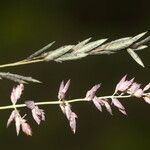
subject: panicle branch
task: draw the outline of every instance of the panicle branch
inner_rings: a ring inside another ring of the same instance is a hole
[[[47,52],[47,50],[56,42],[52,42],[45,46],[39,50],[35,52],[26,58],[20,61],[8,64],[6,64],[0,65],[0,68],[11,67],[15,66],[22,65],[30,64],[40,62],[48,62],[52,61],[59,62],[71,61],[81,59],[91,55],[99,55],[106,54],[108,55],[116,53],[120,51],[121,50],[127,51],[136,62],[143,67],[144,67],[144,64],[141,59],[135,51],[142,50],[148,47],[149,46],[145,45],[146,43],[150,41],[150,36],[143,38],[143,36],[148,32],[144,32],[142,33],[132,37],[128,37],[122,38],[109,42],[107,42],[108,38],[107,40],[106,38],[90,42],[91,38],[86,39],[82,41],[77,44],[69,45],[62,46],[58,48]],[[142,37],[143,39],[139,41]]]
[[[80,102],[84,102],[93,103],[96,108],[101,112],[103,111],[103,107],[107,110],[110,115],[113,115],[112,106],[116,107],[122,114],[127,115],[127,113],[124,106],[123,105],[120,101],[122,99],[134,97],[142,100],[150,104],[150,92],[148,92],[150,89],[150,83],[149,83],[141,89],[141,84],[138,83],[134,81],[134,78],[127,80],[127,75],[125,75],[118,83],[115,88],[113,94],[109,96],[97,96],[98,92],[100,88],[101,84],[96,84],[85,93],[85,97],[81,98],[68,100],[66,99],[66,95],[70,85],[70,81],[69,79],[66,83],[62,81],[59,88],[57,98],[58,96],[58,100],[56,101],[35,102],[31,100],[28,100],[23,103],[25,104],[16,104],[20,98],[22,94],[24,88],[24,84],[19,84],[19,85],[13,88],[10,98],[12,105],[8,106],[4,106],[0,107],[0,110],[7,109],[14,109],[11,113],[11,114],[7,122],[7,128],[10,124],[10,123],[14,121],[16,126],[16,132],[18,136],[20,132],[20,128],[26,134],[31,136],[32,135],[32,131],[30,126],[25,118],[26,114],[24,114],[21,118],[20,111],[17,109],[23,107],[27,107],[31,112],[33,118],[38,125],[40,125],[41,121],[45,121],[45,112],[44,110],[39,108],[38,106],[45,105],[50,105],[54,104],[58,105],[68,121],[70,127],[74,134],[76,131],[76,120],[78,117],[77,115],[72,109],[71,103]]]

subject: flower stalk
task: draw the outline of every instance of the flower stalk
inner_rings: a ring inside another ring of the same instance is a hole
[[[64,103],[61,101],[44,101],[40,102],[36,102],[34,103],[38,106],[47,105],[58,105]],[[13,105],[0,106],[0,110],[14,109],[14,107],[15,106],[15,108],[21,108],[26,107],[26,104],[15,104],[17,105]],[[127,95],[121,96],[117,95],[119,96],[115,96],[111,95],[112,96],[104,96],[98,97],[102,99],[107,99],[118,98],[123,99],[133,97],[131,95]],[[75,99],[67,100],[68,103],[84,102],[88,102],[90,100],[83,98],[77,98],[79,99]]]

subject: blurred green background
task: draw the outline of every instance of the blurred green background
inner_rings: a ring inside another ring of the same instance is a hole
[[[140,0],[91,0],[93,1],[83,0],[22,0],[4,1],[0,0],[0,64],[12,62],[23,59],[29,55],[52,41],[56,41],[54,48],[67,44],[73,44],[92,36],[94,40],[102,38],[108,38],[112,40],[122,37],[133,36],[142,32],[149,30],[150,26],[150,15],[149,2]],[[113,109],[115,115],[111,116],[105,111],[101,113],[91,104],[74,103],[72,109],[78,114],[77,125],[77,133],[73,135],[69,127],[67,120],[60,110],[58,106],[48,106],[42,107],[46,113],[46,121],[39,126],[36,125],[29,113],[28,120],[33,130],[33,137],[27,137],[21,133],[17,138],[14,123],[6,130],[6,122],[11,110],[0,111],[0,145],[1,149],[13,149],[20,150],[34,149],[39,150],[44,149],[63,150],[119,150],[134,149],[138,150],[150,148],[150,106],[142,101],[137,99],[127,99],[122,102],[126,108],[129,117],[124,116],[115,109]],[[44,84],[32,84],[26,85],[25,90],[20,103],[26,100],[42,101],[47,100],[56,100],[59,84],[62,80],[72,79],[71,87],[68,96],[70,98],[75,98],[84,97],[87,90],[93,85],[97,83],[102,83],[102,87],[99,95],[107,95],[112,94],[116,84],[124,74],[128,74],[130,78],[135,76],[137,82],[144,84],[149,82],[150,65],[149,60],[150,52],[149,48],[138,53],[144,62],[146,67],[144,69],[136,64],[127,53],[123,52],[109,56],[93,56],[78,61],[61,63],[42,63],[1,69],[1,71],[16,73],[22,75],[31,76],[42,81]],[[0,93],[0,105],[5,105],[10,104],[10,93],[14,83],[6,80],[1,80]],[[21,108],[21,114],[30,112]]]

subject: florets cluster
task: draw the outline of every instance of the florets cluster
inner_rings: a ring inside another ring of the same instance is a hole
[[[110,96],[97,96],[96,94],[100,88],[101,84],[97,84],[93,86],[90,90],[87,91],[84,98],[75,99],[69,100],[66,99],[66,95],[70,85],[70,80],[67,81],[66,84],[62,81],[59,88],[58,93],[58,101],[55,101],[35,103],[34,101],[25,101],[25,104],[16,105],[17,102],[20,98],[24,89],[24,85],[22,84],[17,85],[19,86],[14,87],[11,93],[10,99],[12,104],[12,108],[14,108],[7,122],[7,128],[13,121],[15,122],[16,130],[17,135],[19,135],[21,129],[26,134],[31,136],[32,135],[32,131],[30,125],[28,124],[26,118],[25,120],[26,115],[25,113],[22,117],[20,113],[20,112],[17,108],[23,106],[21,107],[26,107],[31,110],[31,113],[33,118],[38,125],[40,125],[41,121],[45,121],[45,114],[44,110],[39,108],[37,105],[41,105],[45,103],[50,104],[58,104],[63,113],[66,117],[73,132],[74,134],[76,131],[76,119],[78,118],[75,112],[73,112],[71,107],[71,103],[79,101],[83,101],[92,102],[101,113],[102,111],[102,107],[105,107],[108,112],[112,115],[113,115],[112,108],[112,106],[115,106],[122,114],[127,115],[125,108],[120,101],[120,99],[134,97],[142,99],[146,102],[150,104],[150,93],[146,92],[150,89],[150,83],[143,87],[142,89],[140,84],[134,81],[134,78],[127,80],[127,76],[125,75],[119,82],[116,86],[114,93]]]

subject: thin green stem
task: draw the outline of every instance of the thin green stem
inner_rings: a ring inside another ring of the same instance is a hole
[[[43,102],[36,102],[35,105],[57,105],[62,103],[64,102],[58,101],[45,101]],[[113,96],[103,96],[98,98],[102,99],[106,99],[119,98],[128,98],[132,96],[130,95],[126,95],[122,96],[118,95],[120,96],[115,96],[111,95]],[[90,101],[84,98],[80,98],[78,99],[67,100],[66,102],[70,103],[81,102],[85,102]],[[2,106],[1,105],[0,110],[9,109],[14,109],[14,105],[8,105],[6,106]],[[26,107],[26,104],[17,104],[16,103],[15,108],[19,108]]]
[[[0,65],[0,68],[3,68],[16,66],[30,64],[40,62],[44,61],[42,60],[44,59],[38,59],[34,60],[28,60],[30,61],[24,60],[16,62],[12,63],[11,63]]]

